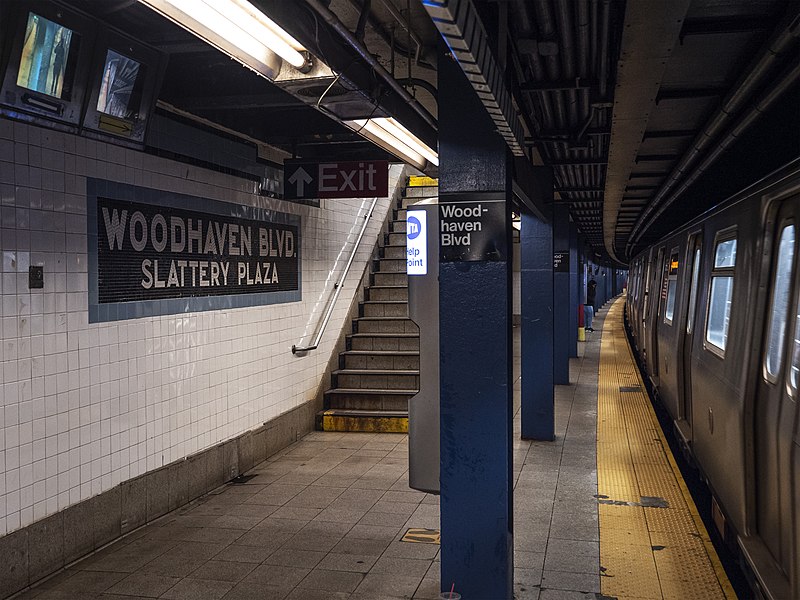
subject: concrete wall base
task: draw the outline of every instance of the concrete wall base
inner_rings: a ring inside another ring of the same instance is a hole
[[[109,490],[0,538],[0,597],[5,598],[30,586],[122,536],[184,505],[244,473],[313,430],[315,414],[319,408],[316,399],[279,416],[258,428],[222,443],[123,483]]]

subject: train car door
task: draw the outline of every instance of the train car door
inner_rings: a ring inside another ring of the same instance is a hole
[[[776,563],[788,576],[791,571],[793,534],[793,501],[791,485],[792,473],[791,457],[797,409],[796,401],[797,373],[791,369],[790,349],[798,343],[790,344],[789,339],[793,332],[797,338],[796,310],[798,299],[795,271],[798,232],[797,227],[798,219],[797,202],[784,202],[774,223],[774,231],[765,232],[765,239],[773,239],[769,290],[757,396],[754,411],[755,418],[754,427],[756,482],[756,522],[760,537],[771,553]]]
[[[684,296],[682,304],[683,310],[680,321],[678,322],[679,332],[678,346],[681,358],[677,363],[679,370],[678,377],[679,409],[679,429],[686,442],[691,441],[692,415],[692,395],[691,364],[699,280],[702,246],[702,234],[698,232],[690,235],[688,243],[685,263],[688,267],[683,284]]]
[[[658,377],[658,361],[657,342],[658,316],[660,312],[663,278],[664,280],[664,247],[660,247],[657,252],[657,257],[655,261],[652,265],[652,281],[650,282],[649,305],[648,314],[645,315],[647,328],[646,337],[647,354],[646,358],[647,368],[652,379]]]

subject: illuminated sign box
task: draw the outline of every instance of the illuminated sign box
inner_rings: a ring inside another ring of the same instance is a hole
[[[0,106],[5,115],[50,127],[57,123],[76,131],[80,129],[125,140],[139,147],[144,141],[145,129],[156,99],[157,86],[163,74],[164,62],[162,53],[115,31],[89,16],[55,3],[38,0],[29,0],[13,3],[2,3],[0,19],[1,34],[10,38],[12,42],[3,61],[6,65],[0,89]]]

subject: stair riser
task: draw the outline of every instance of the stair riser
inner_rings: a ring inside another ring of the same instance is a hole
[[[374,284],[378,286],[403,286],[407,285],[407,277],[406,273],[385,273],[377,272],[373,274],[374,280]]]
[[[398,320],[382,321],[360,320],[355,322],[354,333],[418,333],[418,327],[411,321],[407,319],[396,319]]]
[[[408,306],[406,303],[396,304],[390,304],[386,305],[382,304],[376,304],[367,302],[362,304],[362,311],[363,316],[370,317],[370,316],[379,317],[387,316],[388,317],[408,317]]]
[[[355,396],[351,396],[334,392],[330,392],[326,397],[325,409],[344,409],[367,410],[386,410],[391,411],[404,410],[408,410],[408,398],[385,395],[366,396],[361,394]]]
[[[414,351],[419,350],[419,337],[405,338],[387,338],[365,337],[355,337],[351,339],[350,349],[355,350],[412,350]]]
[[[407,218],[407,211],[404,207],[400,209],[395,209],[394,212],[394,219],[397,220],[406,220]]]
[[[407,237],[405,233],[388,233],[388,245],[406,245],[407,241]]]
[[[401,233],[399,232],[405,233],[407,232],[406,225],[406,220],[393,220],[390,225],[390,231],[397,233]]]
[[[412,205],[422,200],[422,197],[404,197],[401,202],[400,208],[404,209],[409,208],[413,210],[414,209]],[[425,197],[436,197],[438,193],[434,192],[434,193],[429,194]]]
[[[407,288],[368,288],[367,295],[368,300],[384,301],[386,300],[403,301],[408,302],[408,292]]]
[[[406,187],[403,196],[406,198],[413,198],[418,200],[419,198],[434,197],[438,195],[438,187],[434,186],[416,186],[414,187]]]
[[[406,258],[407,248],[404,246],[388,246],[384,248],[384,259],[398,259],[405,260]]]
[[[403,257],[399,258],[384,258],[379,260],[379,271],[389,273],[406,273],[407,260]]]
[[[335,387],[358,389],[401,389],[405,390],[412,389],[419,389],[419,377],[416,375],[378,375],[356,374],[340,374],[334,376],[335,382]]]
[[[374,355],[370,356],[364,355],[344,355],[343,367],[347,369],[387,369],[410,370],[419,370],[420,366],[419,356],[388,356]]]

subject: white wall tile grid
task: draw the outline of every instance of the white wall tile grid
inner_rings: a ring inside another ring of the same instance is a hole
[[[389,199],[380,199],[320,348],[304,357],[292,356],[291,345],[309,340],[358,234],[369,200],[323,200],[319,209],[258,196],[253,182],[112,145],[0,118],[0,343],[0,537],[129,479],[250,430],[313,398],[389,206]],[[174,315],[108,323],[88,324],[86,177],[92,177],[301,215],[302,302]],[[28,290],[28,266],[44,265],[44,290]],[[398,182],[399,166],[390,171],[390,192]]]

